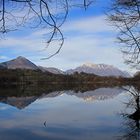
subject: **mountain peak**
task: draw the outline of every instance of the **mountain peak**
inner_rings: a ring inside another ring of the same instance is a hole
[[[85,63],[81,66],[92,67],[96,65],[97,64],[90,63],[92,62],[89,62]]]
[[[49,72],[55,74],[63,74],[65,73],[61,70],[53,67],[46,67],[38,66],[41,71],[44,72]]]
[[[37,70],[38,68],[36,65],[24,57],[22,56],[20,56],[15,59],[5,62],[1,63],[0,65],[3,66],[8,69],[28,69]]]
[[[127,73],[123,71],[122,71],[119,69],[111,65],[103,64],[96,64],[90,63],[86,63],[74,69],[69,70],[68,69],[66,73],[69,74],[73,74],[75,72],[81,73],[81,72],[93,74],[101,76],[113,76],[117,77],[120,76],[125,77],[129,77],[131,76]]]
[[[91,63],[87,62],[89,63],[85,63],[79,67],[85,67],[94,68],[98,68],[102,69],[107,68],[114,68],[114,66],[105,64],[101,63],[103,64],[97,64]]]
[[[19,56],[15,59],[23,59],[26,60],[24,59],[28,60],[26,58],[22,56]]]

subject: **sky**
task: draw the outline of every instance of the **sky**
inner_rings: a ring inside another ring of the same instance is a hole
[[[119,69],[126,70],[130,72],[134,72],[135,70],[124,64],[123,55],[122,55],[120,46],[116,42],[117,31],[115,27],[111,26],[111,24],[107,19],[105,12],[107,12],[107,7],[109,7],[110,0],[98,0],[90,7],[86,10],[78,8],[72,8],[69,12],[68,18],[66,20],[61,29],[63,33],[65,40],[64,44],[60,52],[52,58],[44,60],[40,60],[43,58],[46,58],[58,49],[58,44],[52,43],[49,48],[45,49],[46,45],[46,39],[44,35],[45,31],[44,29],[38,28],[34,29],[25,27],[15,31],[5,34],[0,41],[0,63],[8,60],[13,59],[19,56],[23,56],[30,60],[37,65],[48,67],[55,67],[64,70],[74,68],[84,63],[88,63],[103,64],[101,63],[112,65],[119,68]]]

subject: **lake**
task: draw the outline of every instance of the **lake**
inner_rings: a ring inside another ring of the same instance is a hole
[[[3,140],[67,140],[106,140],[135,139],[139,139],[139,118],[135,119],[133,115],[137,110],[139,104],[137,101],[139,97],[139,91],[133,87],[130,86],[122,88],[116,87],[111,88],[107,87],[102,87],[94,89],[96,90],[78,91],[69,90],[67,91],[54,91],[47,93],[43,92],[43,93],[39,95],[33,94],[34,90],[31,94],[24,94],[19,96],[15,95],[18,90],[13,90],[11,94],[9,89],[1,90],[0,103],[0,139]]]

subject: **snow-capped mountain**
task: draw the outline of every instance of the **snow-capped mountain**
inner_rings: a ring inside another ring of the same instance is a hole
[[[38,68],[36,65],[24,57],[21,56],[17,57],[17,58],[6,62],[0,63],[0,67],[3,67],[9,69],[28,69],[37,70]]]
[[[73,95],[86,101],[93,101],[97,100],[101,101],[99,100],[104,100],[111,99],[123,92],[123,90],[119,88],[115,87],[117,88],[99,88],[92,91],[87,91],[83,93],[80,92],[76,93],[73,91],[66,92],[66,94],[71,95]]]
[[[75,72],[81,73],[82,72],[86,73],[93,74],[101,76],[114,76],[118,77],[119,76],[126,77],[130,77],[130,74],[125,71],[121,71],[121,70],[111,65],[101,64],[97,64],[87,63],[80,66],[74,69],[67,70],[66,72],[65,72],[59,69],[52,67],[46,67],[38,66],[33,63],[29,60],[24,57],[20,56],[18,57],[17,58],[6,62],[0,63],[0,69],[26,69],[37,70],[41,70],[43,72],[47,72],[55,74],[73,74]]]
[[[74,69],[67,70],[66,73],[69,74],[73,74],[75,72],[81,73],[82,72],[86,73],[93,74],[101,76],[113,76],[117,77],[119,76],[126,77],[130,77],[130,76],[127,72],[123,71],[122,71],[119,69],[111,65],[101,64],[94,64],[90,63],[86,63]]]
[[[65,73],[61,70],[53,67],[46,67],[38,66],[41,71],[44,72],[49,72],[55,74],[63,74]]]

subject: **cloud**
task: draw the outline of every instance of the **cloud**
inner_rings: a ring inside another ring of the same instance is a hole
[[[5,56],[1,55],[3,56],[0,56],[0,60],[5,60],[9,58],[10,57]]]
[[[60,53],[52,58],[48,60],[41,61],[35,56],[31,57],[30,59],[34,61],[39,65],[50,66],[57,67],[65,70],[67,69],[76,67],[86,62],[98,63],[102,63],[114,65],[120,68],[125,68],[125,66],[123,63],[122,55],[120,51],[119,52],[119,47],[116,47],[114,43],[114,38],[105,38],[107,39],[100,37],[90,36],[84,35],[86,36],[76,37],[75,36],[65,40],[65,44],[62,49]],[[47,56],[47,52],[45,51],[41,53],[43,58]]]
[[[88,34],[90,33],[95,34],[103,32],[107,32],[110,33],[108,32],[114,33],[114,27],[109,25],[111,24],[106,20],[107,18],[106,16],[102,15],[100,16],[94,16],[86,18],[77,19],[72,21],[68,21],[63,25],[61,29],[63,33],[77,32],[85,34],[87,33]],[[39,29],[41,30],[36,31],[31,34],[33,36],[41,36],[45,34],[47,33],[45,32],[50,32],[43,29]]]
[[[118,67],[123,69],[127,69],[127,68],[123,63],[122,55],[117,46],[118,45],[114,43],[115,40],[114,35],[115,31],[113,30],[111,26],[110,27],[105,19],[105,16],[99,16],[95,17],[91,17],[79,19],[65,23],[62,29],[63,32],[66,36],[65,43],[61,50],[59,54],[48,60],[41,61],[40,59],[46,57],[56,51],[58,47],[58,44],[54,43],[49,49],[43,50],[44,47],[45,49],[45,40],[42,39],[42,35],[45,33],[44,30],[40,30],[33,32],[32,32],[25,36],[24,37],[12,36],[7,37],[7,39],[1,41],[1,48],[5,49],[7,48],[9,53],[14,55],[16,58],[18,55],[22,55],[28,58],[32,61],[36,63],[38,65],[43,65],[48,67],[51,66],[66,70],[67,69],[76,67],[84,62],[103,63],[114,65]]]
[[[90,33],[105,32],[114,32],[114,28],[113,27],[108,24],[110,23],[106,20],[106,16],[102,15],[103,16],[96,16],[85,18],[78,19],[70,22],[68,22],[64,25],[63,30],[66,32],[70,32],[70,31],[72,32],[77,31],[85,33]]]

